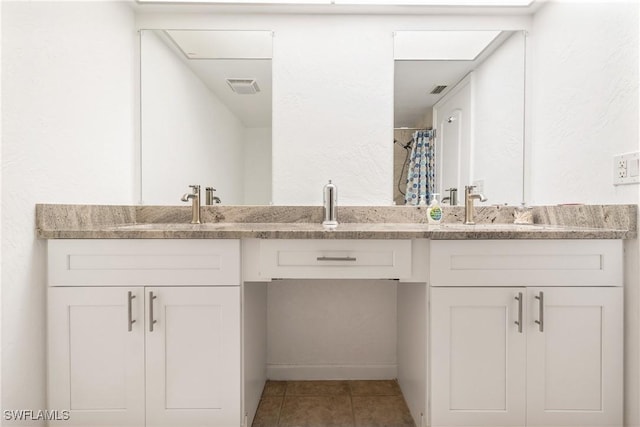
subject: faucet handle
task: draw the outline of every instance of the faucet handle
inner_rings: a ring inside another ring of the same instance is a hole
[[[189,185],[189,189],[190,187],[192,190],[192,194],[196,194],[200,193],[200,185]]]

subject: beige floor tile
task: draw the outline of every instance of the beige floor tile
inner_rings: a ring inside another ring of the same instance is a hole
[[[349,386],[347,381],[287,381],[286,396],[324,396],[345,395],[349,395],[350,391]]]
[[[262,396],[284,396],[287,384],[287,381],[276,381],[268,380],[265,385]]]
[[[251,427],[278,427],[279,423],[280,413],[284,397],[280,396],[266,396],[261,399]]]
[[[402,396],[353,396],[352,398],[355,417],[355,425],[358,427],[416,427],[406,404]]]
[[[283,405],[280,416],[279,427],[354,427],[354,421],[350,395],[343,395],[341,396],[286,396]]]
[[[349,385],[351,389],[351,396],[394,396],[401,395],[401,391],[398,384],[395,380],[357,380],[355,381],[349,381]]]

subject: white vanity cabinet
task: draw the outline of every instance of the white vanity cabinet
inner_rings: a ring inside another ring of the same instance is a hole
[[[430,326],[431,352],[431,426],[622,426],[623,334],[622,241],[563,241],[431,241],[431,322]]]
[[[59,423],[70,426],[125,426],[138,427],[239,426],[241,422],[241,378],[239,241],[180,240],[50,240],[49,245],[48,342],[49,408],[70,410],[70,419]]]
[[[517,332],[517,327],[513,326],[514,312],[514,296],[519,293],[513,289],[503,289],[431,288],[431,386],[432,426],[471,426],[475,425],[494,426],[524,426],[525,414],[526,376],[526,336]]]

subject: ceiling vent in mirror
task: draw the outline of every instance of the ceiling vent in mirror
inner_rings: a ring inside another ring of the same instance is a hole
[[[260,91],[260,90],[255,79],[243,79],[227,78],[226,80],[228,84],[235,93],[242,94],[254,94]]]
[[[430,93],[431,94],[439,94],[443,92],[447,87],[447,85],[438,85],[434,87]]]

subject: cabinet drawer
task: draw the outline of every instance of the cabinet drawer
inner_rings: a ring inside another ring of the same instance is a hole
[[[265,278],[336,278],[355,279],[394,278],[409,277],[411,273],[411,240],[276,240],[260,241],[260,275]]]
[[[622,286],[623,263],[623,249],[621,240],[518,240],[484,241],[430,241],[430,286],[526,286],[530,285],[563,286]]]
[[[238,240],[187,240],[129,239],[96,240],[83,239],[79,240],[48,240],[48,286],[127,285],[207,285],[238,286],[240,282],[240,245]]]

